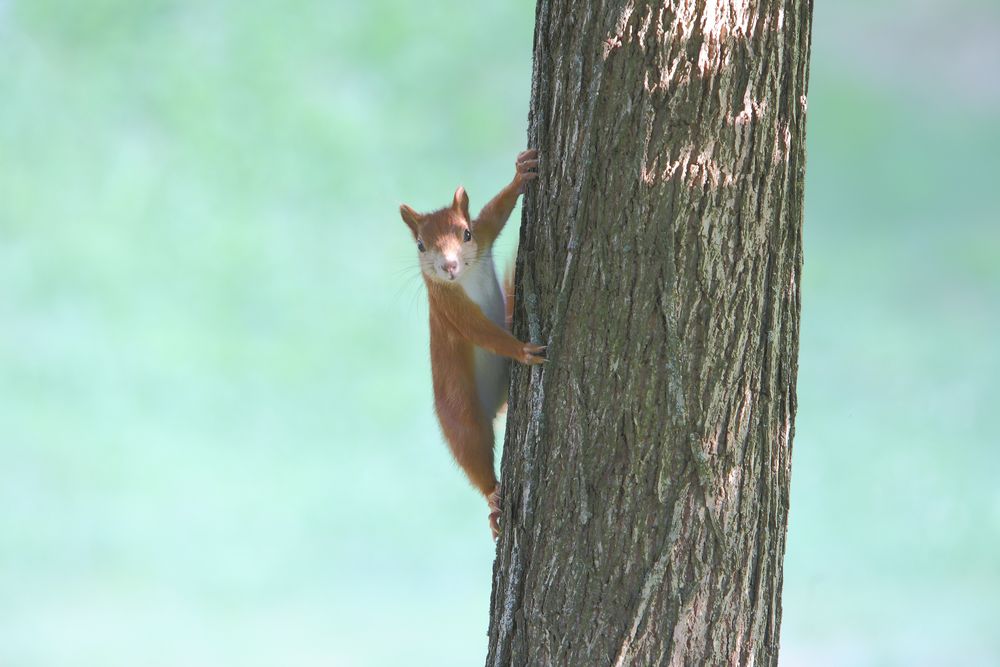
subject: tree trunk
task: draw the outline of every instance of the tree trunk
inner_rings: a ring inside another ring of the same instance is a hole
[[[774,665],[777,661],[798,349],[806,91],[812,0],[676,0],[653,2],[614,0],[538,0],[529,140],[541,153],[540,178],[527,192],[518,258],[515,332],[521,339],[548,343],[548,365],[514,370],[502,474],[502,530],[494,573],[488,665]]]

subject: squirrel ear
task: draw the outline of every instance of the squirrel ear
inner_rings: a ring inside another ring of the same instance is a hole
[[[415,238],[418,234],[418,229],[420,218],[419,214],[406,204],[402,204],[400,207],[400,213],[403,220],[410,229]]]
[[[469,211],[469,199],[463,187],[459,186],[455,193],[452,207],[455,211],[461,213],[467,221],[470,220]]]

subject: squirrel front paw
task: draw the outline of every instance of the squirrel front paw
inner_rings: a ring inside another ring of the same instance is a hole
[[[519,186],[519,192],[523,194],[527,182],[538,177],[537,167],[539,162],[538,157],[538,151],[534,149],[530,149],[520,153],[516,159],[515,166],[516,170],[515,179]]]
[[[526,365],[535,365],[545,363],[547,360],[545,354],[547,346],[528,343],[523,346],[519,360]]]

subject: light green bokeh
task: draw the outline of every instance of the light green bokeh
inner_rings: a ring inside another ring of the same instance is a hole
[[[492,554],[483,505],[452,464],[432,418],[425,306],[409,238],[395,211],[402,200],[421,210],[445,205],[456,185],[465,184],[475,209],[510,178],[514,154],[524,146],[534,3],[0,1],[0,662],[4,667],[254,665],[473,665],[484,661]],[[848,2],[817,7],[811,88],[800,392],[784,602],[783,665],[988,665],[1000,662],[1000,489],[994,480],[1000,461],[993,423],[1000,401],[1000,201],[1000,82],[973,84],[925,71],[935,48],[991,70],[1000,16],[988,3],[966,2],[942,10],[920,4],[901,25],[892,18],[907,4]],[[510,258],[517,233],[510,229],[498,256]]]

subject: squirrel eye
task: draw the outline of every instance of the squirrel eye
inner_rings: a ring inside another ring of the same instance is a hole
[[[471,241],[472,237],[471,232],[467,227],[464,232],[464,241],[467,242]]]
[[[417,242],[417,246],[420,253],[425,252],[426,249],[422,240],[418,239]]]

